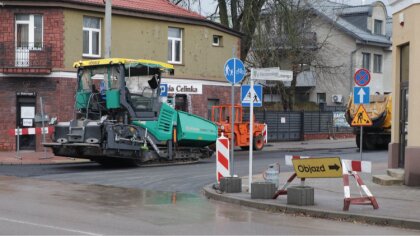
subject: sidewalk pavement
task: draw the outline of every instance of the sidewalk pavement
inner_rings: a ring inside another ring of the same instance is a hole
[[[357,148],[355,141],[355,138],[348,138],[346,139],[320,139],[316,140],[298,141],[278,142],[272,143],[268,142],[262,151],[281,151],[294,152],[310,150],[321,150],[340,149]]]
[[[396,186],[384,186],[376,184],[372,182],[372,175],[381,174],[385,174],[387,169],[387,162],[372,163],[372,173],[358,173],[365,184],[376,199],[380,208],[375,210],[371,205],[350,205],[349,211],[343,211],[344,195],[343,178],[307,178],[304,185],[314,187],[315,194],[314,199],[315,205],[311,206],[296,206],[287,204],[287,195],[281,195],[276,199],[252,199],[248,190],[248,176],[242,178],[242,184],[243,188],[241,193],[221,193],[213,189],[212,185],[204,186],[204,195],[209,198],[212,199],[273,212],[281,212],[323,218],[390,226],[408,228],[420,230],[420,187],[409,187],[404,185]],[[308,141],[307,144],[301,144],[299,148],[327,149],[342,148],[356,148],[353,140],[320,140]],[[350,176],[350,190],[352,197],[360,197],[360,192],[358,187],[354,178]],[[294,172],[282,172],[279,179],[280,183],[280,187],[284,185],[288,179]],[[296,145],[291,145],[294,143],[283,143],[272,147],[276,149],[282,149],[283,146],[293,149]],[[259,182],[264,181],[261,174],[253,176],[253,182]],[[301,184],[300,179],[296,178],[289,186],[297,186]]]
[[[89,160],[83,159],[54,156],[54,154],[48,151],[46,152],[24,151],[20,151],[18,156],[16,152],[0,152],[0,165],[13,165],[36,164],[61,164],[80,163],[89,162]]]

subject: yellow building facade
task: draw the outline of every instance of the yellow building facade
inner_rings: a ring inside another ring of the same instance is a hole
[[[404,168],[405,172],[405,184],[411,186],[420,186],[420,125],[416,120],[420,115],[420,109],[418,109],[420,101],[420,93],[417,92],[417,88],[420,88],[420,80],[417,78],[420,73],[420,68],[417,64],[420,60],[420,28],[417,26],[420,21],[420,1],[416,0],[392,0],[390,2],[393,9],[393,34],[392,38],[393,44],[392,48],[393,54],[393,68],[392,72],[393,80],[393,114],[391,143],[389,145],[388,159],[390,168]]]

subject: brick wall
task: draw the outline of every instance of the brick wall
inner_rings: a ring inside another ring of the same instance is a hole
[[[201,116],[207,119],[211,118],[206,116],[208,116],[208,99],[219,99],[220,104],[231,104],[231,86],[221,86],[207,85],[203,85],[203,94],[197,95],[192,95],[190,96],[192,104],[192,109],[191,113]],[[238,104],[240,103],[240,87],[235,87],[235,103]]]
[[[31,7],[32,8],[22,7],[18,8],[14,7],[4,7],[0,7],[0,42],[15,42],[15,14],[39,14],[43,15],[43,42],[52,46],[51,59],[51,64],[53,68],[64,68],[64,51],[63,47],[64,43],[64,15],[62,9],[43,8]]]
[[[8,135],[8,130],[16,127],[16,108],[17,104],[16,97],[17,99],[16,92],[36,92],[36,114],[40,114],[40,102],[39,98],[43,96],[45,114],[47,114],[51,117],[57,116],[59,121],[69,121],[73,116],[74,97],[76,85],[76,79],[44,78],[0,78],[0,82],[3,91],[0,94],[0,114],[3,114],[0,118],[0,151],[8,151],[15,150],[15,137]],[[37,135],[37,150],[43,150],[40,143],[42,139],[41,135]],[[37,123],[36,127],[40,127],[42,125]]]

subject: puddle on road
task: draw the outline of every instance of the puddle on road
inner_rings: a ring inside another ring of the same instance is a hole
[[[108,217],[120,219],[140,220],[155,225],[201,224],[206,224],[210,222],[259,222],[262,214],[253,210],[243,210],[244,207],[218,202],[210,201],[200,194],[156,191],[97,185],[75,184],[61,182],[32,179],[27,178],[5,177],[0,177],[0,202],[3,197],[8,198],[18,199],[23,202],[30,202],[39,206],[43,206],[53,211],[67,211],[64,209],[80,210],[82,216],[84,211],[102,217]]]
[[[99,206],[110,207],[124,207],[129,206],[133,207],[159,205],[172,205],[189,203],[190,204],[198,201],[202,201],[201,197],[195,194],[171,192],[166,192],[146,190],[125,188],[99,185],[82,185],[85,186],[65,196],[67,200],[94,204]]]

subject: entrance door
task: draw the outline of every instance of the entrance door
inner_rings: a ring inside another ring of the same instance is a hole
[[[408,123],[408,96],[409,98],[408,82],[406,86],[405,85],[404,87],[402,83],[400,94],[401,94],[400,101],[400,129],[399,127],[400,133],[400,152],[398,164],[400,168],[403,168],[404,166],[405,153],[405,149],[407,145]]]
[[[408,117],[409,83],[409,44],[400,47],[400,54],[401,52],[400,59],[400,109],[399,132],[399,143],[400,143],[398,164],[399,168],[403,168],[405,161],[405,149],[407,145],[408,123]]]
[[[17,126],[21,128],[31,128],[35,127],[34,119],[35,117],[36,97],[32,96],[17,96]],[[36,150],[36,135],[21,135],[19,138],[19,150]]]

